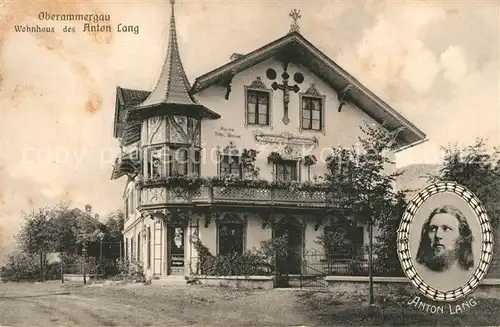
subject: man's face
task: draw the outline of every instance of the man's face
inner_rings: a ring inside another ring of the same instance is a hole
[[[460,235],[459,232],[459,223],[457,219],[453,215],[446,213],[442,213],[434,216],[430,222],[429,227],[429,231],[428,235],[430,240],[431,246],[435,256],[440,256],[445,254],[449,254],[455,251],[456,243]]]

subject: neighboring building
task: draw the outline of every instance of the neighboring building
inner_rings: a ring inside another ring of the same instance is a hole
[[[315,249],[323,251],[316,241],[326,228],[317,224],[317,218],[325,215],[325,192],[320,189],[297,190],[289,186],[309,181],[325,173],[325,164],[320,160],[312,166],[306,166],[324,157],[332,146],[351,147],[360,135],[359,127],[363,122],[376,123],[385,122],[390,130],[398,130],[397,145],[399,149],[413,145],[425,139],[425,134],[353,78],[300,34],[295,18],[290,33],[248,54],[233,54],[228,63],[197,78],[191,87],[183,68],[176,38],[173,0],[167,57],[157,84],[152,92],[117,88],[114,136],[121,140],[123,154],[116,162],[112,178],[129,177],[123,196],[125,201],[125,255],[130,259],[139,260],[157,276],[191,274],[198,255],[190,242],[190,236],[196,234],[212,254],[242,252],[260,246],[260,242],[287,233],[297,256],[288,260],[292,264],[288,272],[299,273],[301,254]],[[361,225],[357,237],[359,244],[367,242],[367,229]],[[260,178],[274,183],[274,189],[255,179],[257,170]],[[212,183],[200,185],[199,175],[206,180],[212,177]],[[223,179],[231,175],[229,186],[223,185]],[[252,149],[258,151],[254,162]]]

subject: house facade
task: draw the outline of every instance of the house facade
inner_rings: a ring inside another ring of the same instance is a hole
[[[124,231],[126,258],[139,261],[156,276],[196,274],[197,253],[190,241],[195,236],[214,254],[240,253],[259,247],[262,241],[287,235],[290,249],[288,273],[300,273],[301,259],[306,252],[323,251],[317,240],[326,230],[318,221],[327,214],[327,192],[315,182],[325,173],[325,160],[335,146],[351,147],[361,135],[359,126],[365,123],[384,124],[392,131],[396,131],[396,150],[425,140],[425,134],[357,81],[301,35],[295,15],[290,31],[282,37],[245,55],[233,54],[226,64],[198,77],[191,86],[184,72],[175,30],[174,0],[171,0],[172,8],[167,54],[157,86],[151,91],[135,90],[117,87],[114,136],[120,140],[122,154],[115,162],[112,178],[128,178],[123,195],[126,221]],[[359,225],[357,238],[359,244],[367,243],[368,228]]]

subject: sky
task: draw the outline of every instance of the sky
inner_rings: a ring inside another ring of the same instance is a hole
[[[88,203],[102,216],[121,207],[124,180],[110,181],[112,164],[120,148],[112,133],[116,86],[149,90],[154,86],[166,52],[170,6],[168,0],[148,1],[3,1],[0,7],[0,57],[1,145],[0,178],[0,246],[8,246],[21,221],[21,212],[63,200],[81,208]],[[500,144],[499,89],[499,7],[495,2],[467,2],[395,1],[391,2],[329,1],[176,1],[176,19],[179,47],[184,66],[191,83],[199,76],[227,62],[232,53],[247,53],[287,34],[291,21],[287,13],[294,8],[301,10],[300,28],[303,35],[337,63],[427,134],[428,142],[398,154],[397,163],[399,167],[415,163],[440,163],[442,158],[440,147],[448,144],[469,145],[478,137],[489,138],[489,146]],[[113,29],[112,33],[84,33],[82,22],[69,23],[38,20],[39,12],[110,14]],[[14,25],[55,26],[55,33],[23,33],[14,31]],[[139,26],[139,34],[117,32],[114,27],[119,23]],[[76,27],[75,33],[63,32],[64,25]]]

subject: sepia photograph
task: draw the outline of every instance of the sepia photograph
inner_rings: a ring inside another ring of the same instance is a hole
[[[458,195],[451,192],[442,192],[431,196],[423,202],[415,215],[411,226],[409,239],[412,259],[419,275],[426,284],[442,292],[449,292],[463,287],[472,277],[478,265],[481,255],[481,242],[482,238],[479,217],[465,200]]]
[[[112,0],[4,0],[0,7],[0,326],[380,326],[500,325],[500,195],[500,1],[386,1]]]

